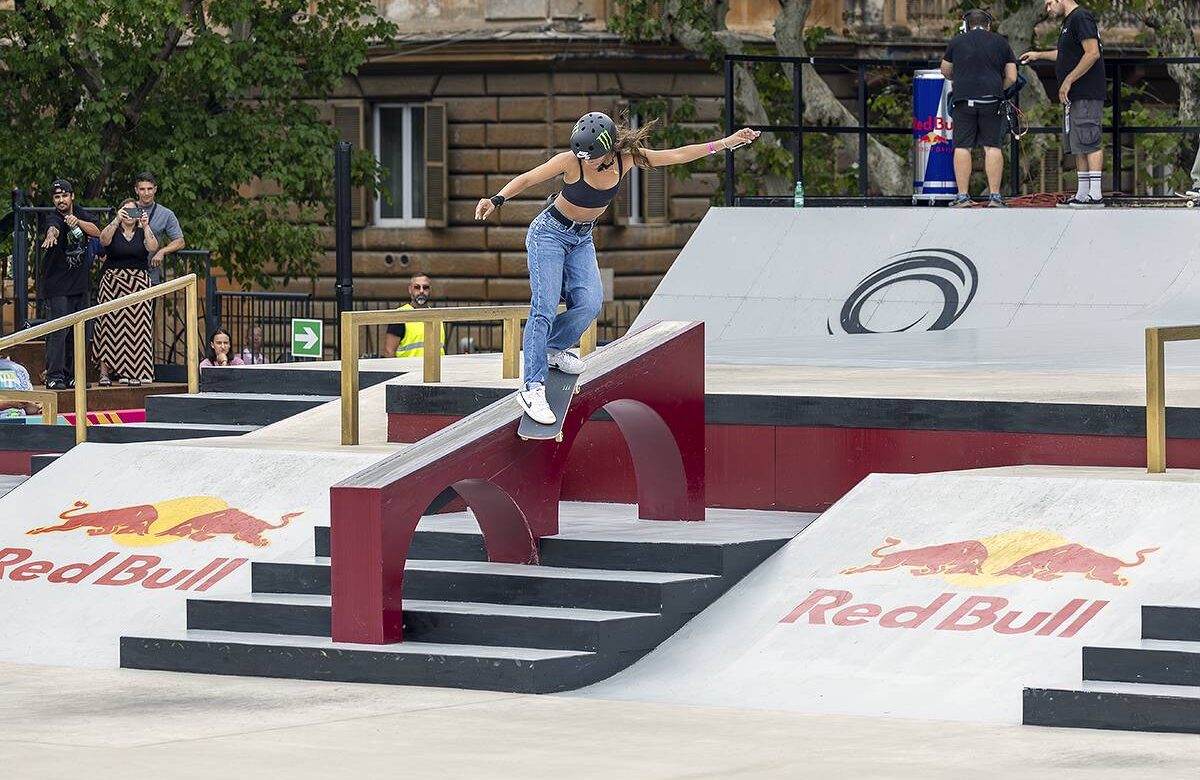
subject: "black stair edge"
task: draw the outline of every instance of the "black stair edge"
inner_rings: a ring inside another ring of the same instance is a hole
[[[430,532],[418,530],[414,535],[409,551],[409,560],[439,560],[486,561],[487,557],[481,535],[472,533]],[[330,528],[326,526],[315,526],[314,533],[315,555],[319,557],[330,557]]]
[[[217,420],[227,424],[264,426],[276,423],[329,402],[330,398],[317,396],[310,400],[261,398],[249,397],[240,399],[222,398],[206,398],[204,394],[192,395],[175,395],[151,396],[146,398],[146,422],[200,424]]]
[[[1083,679],[1096,681],[1195,686],[1200,685],[1200,644],[1195,652],[1176,650],[1139,648],[1083,647]]]
[[[1200,699],[1131,693],[1097,692],[1034,688],[1025,688],[1023,692],[1023,723],[1027,725],[1151,732],[1186,733],[1200,733]]]
[[[88,426],[88,440],[93,442],[108,443],[135,443],[224,436],[239,436],[249,431],[217,428],[207,429],[192,427],[145,427],[116,424],[112,425]]]
[[[464,656],[435,653],[393,653],[388,651],[213,641],[126,636],[120,638],[120,667],[133,669],[361,683],[432,686],[521,693],[553,693],[581,687],[611,674],[600,658],[592,654],[532,661],[481,656]]]
[[[695,614],[714,601],[726,588],[723,578],[700,575],[693,579],[662,583],[649,583],[617,580],[599,581],[592,579],[544,578],[537,575],[536,567],[532,567],[529,575],[504,575],[427,570],[410,570],[405,573],[403,591],[405,599],[457,601],[609,610],[648,613]],[[257,561],[252,563],[252,590],[257,593],[291,593],[330,595],[330,568],[326,565]]]
[[[649,652],[674,631],[660,615],[644,615],[610,618],[602,621],[555,617],[468,613],[429,609],[405,608],[404,613],[404,636],[406,641],[480,646],[525,647],[554,650],[573,650],[609,654],[636,651]],[[331,610],[328,606],[213,599],[190,599],[187,603],[187,629],[300,636],[331,636]]]
[[[1147,639],[1191,641],[1200,642],[1200,608],[1156,606],[1143,606],[1141,615],[1142,619],[1142,638]]]
[[[36,474],[51,464],[60,457],[60,454],[51,453],[35,454],[30,457],[30,469],[31,475]]]
[[[617,541],[544,537],[539,544],[542,565],[566,568],[589,568],[619,571],[650,571],[668,573],[710,574],[728,578],[730,587],[785,545],[788,539],[768,539],[720,544],[695,542]],[[487,561],[487,556],[482,537],[479,533],[417,530],[408,557],[415,560]],[[326,525],[313,529],[316,556],[330,557],[329,529]]]
[[[200,382],[202,392],[263,393],[267,394],[340,396],[340,371],[304,369],[240,367],[209,367],[201,371]],[[360,389],[365,389],[404,374],[404,371],[361,371],[359,375]]]

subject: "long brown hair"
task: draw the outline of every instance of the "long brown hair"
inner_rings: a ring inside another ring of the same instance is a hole
[[[619,118],[617,125],[617,135],[614,148],[617,153],[629,153],[632,157],[634,162],[639,168],[648,169],[653,167],[645,155],[644,150],[654,129],[657,125],[659,120],[655,119],[648,122],[635,129],[629,128],[629,114],[626,110]]]

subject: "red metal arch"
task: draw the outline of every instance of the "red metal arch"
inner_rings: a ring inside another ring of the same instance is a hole
[[[404,566],[413,534],[425,508],[449,484],[472,506],[483,533],[490,561],[537,563],[537,539],[558,533],[558,508],[567,457],[583,425],[602,408],[617,422],[631,450],[638,481],[639,517],[660,520],[702,520],[704,516],[704,360],[702,323],[657,323],[608,346],[593,358],[564,424],[562,441],[525,442],[515,436],[520,413],[509,399],[498,403],[422,440],[404,452],[334,487],[331,492],[331,528],[333,638],[338,642],[381,643],[401,641],[401,597]]]

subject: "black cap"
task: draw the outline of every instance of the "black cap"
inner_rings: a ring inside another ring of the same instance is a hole
[[[53,181],[51,187],[51,194],[54,194],[58,192],[73,193],[73,186],[69,181],[60,178]]]

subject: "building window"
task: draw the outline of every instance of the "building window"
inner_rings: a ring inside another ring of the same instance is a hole
[[[424,227],[426,214],[425,192],[425,107],[421,105],[397,104],[380,104],[374,108],[374,146],[376,157],[387,171],[382,188],[390,195],[390,199],[376,197],[374,219],[376,225],[398,227]]]
[[[634,165],[626,175],[627,181],[623,185],[614,208],[615,224],[622,225],[659,224],[668,221],[667,176],[665,168],[642,169]],[[642,125],[642,119],[638,114],[630,112],[628,116],[629,128],[635,130]]]

